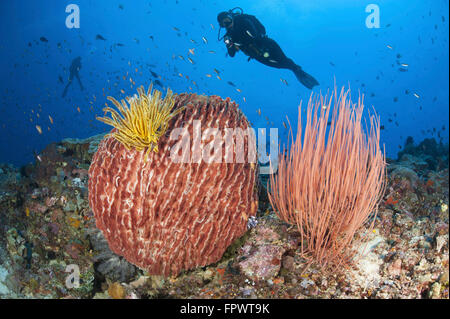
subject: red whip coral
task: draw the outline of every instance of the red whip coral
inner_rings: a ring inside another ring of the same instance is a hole
[[[104,234],[112,251],[152,274],[165,275],[176,275],[181,271],[216,262],[220,259],[228,246],[246,231],[248,218],[257,214],[256,165],[246,162],[227,161],[217,162],[194,161],[195,154],[203,150],[192,147],[192,159],[186,163],[174,161],[172,156],[180,141],[170,137],[175,128],[184,128],[184,136],[195,136],[195,120],[202,128],[235,129],[236,141],[239,137],[248,143],[249,137],[243,133],[249,127],[249,123],[236,104],[215,96],[198,96],[194,94],[183,94],[175,96],[169,90],[165,99],[161,100],[159,91],[151,92],[151,86],[146,95],[142,88],[137,96],[126,99],[130,107],[122,100],[121,104],[110,98],[122,113],[123,117],[110,108],[104,109],[112,113],[109,123],[115,127],[100,144],[89,169],[89,202],[96,219],[96,225]],[[248,154],[250,144],[244,143],[244,153]],[[237,148],[233,148],[231,155],[237,156]],[[211,138],[207,138],[202,143],[211,142]]]
[[[370,115],[370,130],[367,137],[360,123],[363,111],[363,102],[360,98],[356,106],[351,102],[347,92],[342,91],[338,94],[336,88],[329,98],[320,96],[311,97],[308,103],[306,126],[302,132],[301,112],[299,107],[298,126],[296,140],[292,142],[289,155],[284,151],[279,160],[277,176],[271,175],[269,189],[269,200],[281,219],[297,226],[301,236],[301,254],[311,262],[315,261],[320,267],[336,267],[340,265],[348,265],[355,252],[351,248],[355,234],[368,219],[369,215],[377,208],[385,187],[385,158],[379,147],[380,127],[378,118]],[[334,107],[332,119],[328,121],[331,106]],[[320,117],[316,116],[320,108]]]

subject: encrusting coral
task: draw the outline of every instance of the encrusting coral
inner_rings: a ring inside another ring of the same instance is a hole
[[[217,262],[231,243],[246,231],[248,218],[255,215],[257,210],[256,165],[231,159],[238,157],[239,150],[248,155],[250,149],[249,136],[246,132],[250,127],[249,122],[235,104],[228,99],[224,100],[216,96],[200,96],[193,94],[172,95],[170,90],[165,99],[161,100],[159,91],[152,92],[150,87],[146,95],[141,88],[138,96],[126,99],[131,107],[113,101],[122,113],[122,117],[114,110],[107,108],[113,119],[100,119],[115,127],[100,143],[89,170],[89,202],[96,219],[96,225],[103,233],[112,251],[124,257],[130,262],[156,275],[176,275],[182,271]],[[222,131],[228,128],[236,129],[231,133],[237,140],[244,141],[242,151],[234,147],[223,155]],[[200,143],[207,144],[204,148],[195,141],[198,134],[196,124],[200,124],[203,131],[218,129],[219,133],[200,138]],[[184,162],[173,161],[173,156],[178,154],[180,141],[171,137],[177,132],[187,147],[182,149]],[[213,161],[201,160],[211,144],[215,144]],[[185,150],[192,153],[192,157],[184,155]],[[200,153],[200,161],[195,159]],[[190,138],[194,140],[191,146]]]

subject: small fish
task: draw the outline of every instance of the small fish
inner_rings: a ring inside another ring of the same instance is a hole
[[[214,30],[215,29],[213,24],[210,24],[212,30]]]
[[[183,56],[179,55],[178,54],[178,58],[184,61],[185,60]]]
[[[419,99],[421,97],[416,93],[412,94],[417,98]]]
[[[195,63],[192,59],[188,57],[187,59],[188,59],[191,64],[195,64]]]
[[[150,70],[150,72],[152,75],[152,76],[157,78],[158,76],[159,75],[154,72]]]
[[[261,115],[261,110],[262,109],[258,108],[257,112],[260,117]]]
[[[154,37],[153,36],[149,36],[149,38],[153,41],[154,41]]]
[[[119,4],[118,8],[119,6],[119,9],[123,10],[124,8],[125,7],[121,4]]]
[[[287,126],[285,122],[283,120],[282,123],[285,129],[287,129]]]
[[[64,82],[61,76],[59,74],[58,78],[59,82],[63,84]]]
[[[177,32],[181,30],[176,27],[171,28],[175,31],[177,31]]]
[[[178,73],[179,76],[182,77],[183,77],[182,73]]]
[[[215,76],[220,80],[222,80],[220,76],[219,75]]]
[[[121,43],[116,43],[116,46],[122,47],[125,45]]]
[[[235,87],[235,84],[232,82],[231,81],[227,81],[228,84],[234,87]]]
[[[198,42],[194,41],[196,40],[190,39],[191,43],[197,44],[196,43]]]
[[[240,93],[241,93],[241,90],[237,88],[236,90]]]
[[[213,76],[210,74],[206,74],[207,77],[210,78]]]
[[[403,67],[407,67],[410,65],[403,63],[400,65]]]
[[[50,115],[48,116],[51,123],[52,124],[53,124],[53,120],[51,116]]]
[[[217,53],[213,50],[209,50],[211,51],[208,51],[208,53],[213,54]]]
[[[40,36],[40,41],[47,43],[48,41],[48,39],[42,36],[41,38]]]
[[[95,39],[97,40],[101,40],[106,41],[106,40],[102,35],[98,34],[97,34]]]
[[[330,65],[334,67],[336,65],[334,63],[330,61],[330,63],[329,61]]]
[[[392,50],[393,49],[392,46],[388,45],[387,44],[387,48],[388,48]]]
[[[38,125],[35,126],[37,130],[39,133],[40,134],[42,134],[42,130],[40,126]]]
[[[246,32],[250,37],[254,38],[254,36],[249,32],[251,31],[246,30]]]
[[[220,73],[220,71],[215,68],[214,67],[214,72],[219,75]]]
[[[246,98],[244,97],[243,96],[243,101],[246,102]]]
[[[195,55],[195,51],[194,53],[195,48],[191,48],[193,49],[189,49],[189,53],[192,55]]]
[[[208,40],[203,36],[202,35],[202,39],[205,44],[208,44]]]

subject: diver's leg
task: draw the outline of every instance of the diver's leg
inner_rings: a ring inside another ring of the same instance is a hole
[[[263,50],[263,55],[257,60],[266,65],[277,68],[283,69],[287,69],[292,70],[299,81],[306,87],[310,89],[319,84],[317,80],[313,77],[307,73],[303,71],[301,67],[298,65],[291,59],[286,56],[278,44],[273,40],[269,38],[263,38],[261,41],[260,46]]]
[[[68,89],[72,82],[72,80],[73,79],[69,78],[68,83],[67,83],[63,92],[62,97],[65,97],[67,93]]]
[[[319,83],[314,77],[307,73],[303,71],[301,67],[297,65],[296,65],[295,69],[291,71],[293,71],[296,77],[303,85],[309,89],[311,89],[315,86],[320,84]]]
[[[289,69],[293,70],[296,66],[294,62],[290,59],[286,57],[286,56],[278,44],[271,38],[266,37],[261,39],[257,42],[257,46],[258,46],[262,53],[257,59],[260,62],[266,65],[277,68],[284,69]]]
[[[82,84],[78,73],[75,75],[77,79],[80,86],[81,90],[84,90],[84,88]]]

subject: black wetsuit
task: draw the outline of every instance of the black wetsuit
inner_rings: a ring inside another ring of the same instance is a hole
[[[68,82],[63,92],[62,97],[66,97],[65,96],[69,87],[72,83],[74,77],[76,77],[80,86],[81,90],[83,90],[84,89],[79,76],[79,71],[81,68],[81,59],[82,58],[78,57],[74,59],[73,60],[70,67],[70,72]]]
[[[291,59],[286,56],[278,44],[272,39],[267,37],[265,28],[255,16],[246,14],[238,14],[233,17],[233,25],[228,29],[224,39],[227,46],[228,54],[232,57],[240,50],[249,57],[249,61],[252,58],[268,66],[283,69],[288,69],[293,71],[297,78],[302,84],[311,89],[314,86],[319,84],[313,77],[302,70],[302,68]]]

